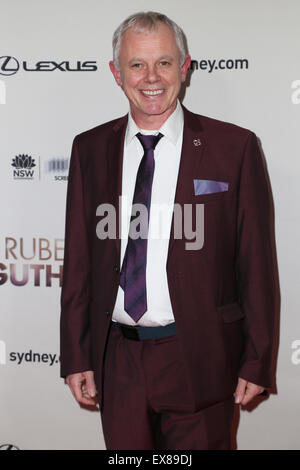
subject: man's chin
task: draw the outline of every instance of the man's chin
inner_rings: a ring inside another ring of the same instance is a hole
[[[176,107],[176,102],[171,105],[167,105],[153,106],[131,106],[131,112],[132,116],[137,124],[142,128],[149,128],[148,125],[150,125],[152,129],[160,127],[171,114],[172,114]]]
[[[175,105],[173,104],[170,106],[166,106],[158,105],[148,106],[143,108],[139,111],[141,115],[142,114],[149,116],[160,116],[164,114],[170,114],[174,111],[176,107],[176,102]]]

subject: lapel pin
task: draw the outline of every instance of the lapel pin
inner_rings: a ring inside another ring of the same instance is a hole
[[[194,146],[200,146],[201,144],[201,143],[200,139],[194,139],[193,142]]]

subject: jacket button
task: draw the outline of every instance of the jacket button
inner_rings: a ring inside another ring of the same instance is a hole
[[[116,273],[120,272],[119,271],[119,268],[116,264],[114,267],[115,268],[113,268]]]
[[[109,311],[105,311],[105,314],[108,318],[109,316]]]

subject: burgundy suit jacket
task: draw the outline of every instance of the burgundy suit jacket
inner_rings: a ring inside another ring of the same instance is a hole
[[[275,297],[275,261],[272,249],[272,229],[271,204],[267,176],[255,134],[238,126],[195,114],[184,108],[184,129],[182,151],[175,200],[178,204],[204,204],[204,246],[198,250],[185,250],[185,243],[191,240],[174,238],[174,219],[172,225],[167,264],[167,273],[170,296],[178,333],[179,342],[193,392],[196,407],[207,406],[230,397],[235,389],[238,376],[264,387],[272,387],[271,362],[274,331]],[[104,203],[112,203],[118,212],[121,191],[123,148],[127,120],[126,116],[93,128],[76,136],[73,143],[67,193],[65,247],[61,309],[61,376],[88,370],[94,371],[101,407],[102,403],[103,363],[108,332],[119,284],[120,266],[120,238],[100,240],[96,234],[96,226],[100,219],[96,214],[97,207]],[[193,179],[228,182],[228,191],[195,195]],[[117,222],[117,234],[121,230]]]

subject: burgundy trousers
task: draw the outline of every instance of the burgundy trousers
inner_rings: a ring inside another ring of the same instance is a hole
[[[181,357],[177,335],[160,339],[136,341],[125,338],[117,328],[110,328],[104,366],[103,405],[101,413],[102,426],[106,447],[111,450],[230,450],[230,430],[234,407],[234,396],[204,409],[194,411],[194,403],[184,364]]]

